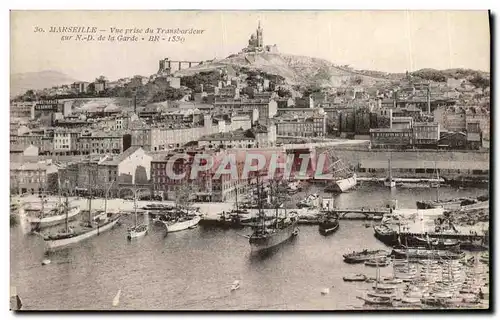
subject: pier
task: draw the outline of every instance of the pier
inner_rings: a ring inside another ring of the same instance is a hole
[[[399,237],[406,238],[419,237],[425,239],[428,237],[435,239],[435,238],[440,239],[450,239],[459,240],[462,242],[482,241],[482,243],[486,243],[487,236],[484,234],[474,234],[452,233],[414,233],[402,232],[398,234],[401,236]]]

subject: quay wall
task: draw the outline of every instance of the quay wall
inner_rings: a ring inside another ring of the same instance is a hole
[[[439,172],[440,177],[451,179],[460,179],[464,177],[472,177],[484,179],[488,179],[489,175],[490,161],[490,153],[485,151],[473,151],[417,150],[399,151],[377,150],[365,150],[357,148],[347,148],[339,147],[334,149],[336,155],[352,168],[354,168],[360,177],[386,177],[388,173],[389,159],[391,160],[391,166],[394,177],[436,178],[436,168]],[[317,150],[317,152],[322,152],[322,150]]]

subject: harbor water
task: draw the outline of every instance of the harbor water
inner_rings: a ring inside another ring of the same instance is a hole
[[[146,237],[130,241],[126,240],[127,228],[134,223],[134,217],[130,215],[122,218],[122,224],[107,232],[72,247],[46,256],[41,238],[35,235],[24,234],[19,226],[11,228],[11,286],[15,286],[26,310],[313,310],[350,310],[362,307],[363,302],[356,298],[360,290],[372,287],[369,283],[343,282],[342,277],[347,274],[362,273],[375,278],[375,268],[344,263],[342,255],[355,250],[387,248],[374,238],[372,228],[367,228],[364,221],[342,220],[338,231],[327,237],[320,235],[317,226],[300,226],[299,236],[266,255],[251,255],[247,236],[251,229],[230,230],[202,227],[166,235],[163,226],[153,225]],[[391,199],[398,200],[398,207],[415,208],[415,201],[435,199],[436,191],[432,189],[401,189],[391,190],[378,186],[364,186],[347,193],[335,196],[336,206],[345,208],[382,207]],[[439,192],[442,199],[487,194],[486,189],[462,189],[440,188]],[[381,276],[392,274],[392,265],[381,269]],[[239,280],[240,288],[231,292],[231,286],[235,280]],[[113,307],[113,300],[120,290],[119,303]],[[312,193],[322,190],[313,186],[305,192]],[[320,291],[330,287],[329,294],[322,295]],[[42,266],[41,262],[48,257],[50,264]],[[293,197],[304,197],[304,192]]]

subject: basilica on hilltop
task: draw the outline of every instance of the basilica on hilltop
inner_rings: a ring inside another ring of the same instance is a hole
[[[241,51],[244,53],[260,53],[265,52],[274,53],[278,53],[278,49],[276,44],[272,45],[264,45],[263,38],[263,30],[261,27],[260,21],[259,20],[258,27],[255,34],[254,32],[248,41],[248,46]]]

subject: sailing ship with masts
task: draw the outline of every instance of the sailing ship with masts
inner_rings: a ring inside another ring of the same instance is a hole
[[[199,223],[201,219],[200,215],[192,209],[191,204],[191,189],[189,185],[181,185],[176,194],[175,208],[167,213],[159,216],[156,221],[162,223],[165,227],[168,233],[176,232],[196,228]]]
[[[144,223],[140,224],[138,223],[137,202],[137,193],[139,190],[134,186],[133,190],[134,196],[134,226],[128,228],[127,233],[127,239],[131,240],[132,239],[139,238],[146,235],[149,229],[149,226],[147,221],[148,215],[149,214],[144,214],[144,219],[145,219]]]
[[[323,173],[327,174],[331,174],[333,177],[333,181],[325,188],[324,192],[335,192],[340,193],[345,192],[353,188],[357,185],[357,177],[355,172],[341,159],[336,155],[334,149],[328,149],[325,153],[327,158],[330,163],[327,169]]]
[[[277,246],[297,235],[298,235],[298,217],[294,215],[287,215],[286,208],[284,217],[279,216],[278,210],[283,200],[284,194],[286,191],[278,181],[271,181],[269,190],[270,194],[270,199],[275,208],[275,216],[272,224],[266,226],[266,216],[262,204],[262,199],[260,196],[263,186],[260,180],[260,173],[257,173],[257,189],[259,194],[258,207],[258,221],[253,228],[253,233],[248,237],[252,252],[262,252]]]
[[[60,182],[58,179],[59,201],[56,205],[51,208],[46,208],[47,198],[43,193],[41,196],[41,202],[40,207],[33,206],[24,208],[24,212],[26,213],[26,217],[32,231],[36,231],[38,232],[45,228],[62,224],[66,221],[66,219],[72,220],[76,218],[80,212],[79,207],[75,206],[69,208],[69,212],[67,214],[64,206],[61,202],[61,197],[60,193],[61,187]]]
[[[66,213],[65,224],[65,229],[55,234],[47,234],[43,235],[44,242],[48,251],[52,251],[73,245],[79,242],[100,234],[113,228],[117,223],[120,217],[120,213],[107,212],[107,193],[106,191],[105,206],[105,210],[94,217],[92,209],[92,182],[89,183],[88,202],[88,221],[81,221],[79,225],[69,226],[69,211],[68,192],[65,193],[66,201],[64,208]],[[89,170],[90,178],[92,177],[91,170]]]

